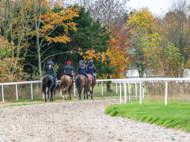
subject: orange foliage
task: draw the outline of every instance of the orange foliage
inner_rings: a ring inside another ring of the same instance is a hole
[[[42,37],[46,37],[46,39],[49,43],[53,42],[57,42],[62,43],[70,42],[72,40],[67,36],[68,32],[68,29],[73,30],[76,32],[77,30],[76,25],[77,24],[72,22],[72,21],[74,17],[78,17],[78,9],[74,8],[75,7],[71,7],[66,9],[64,9],[59,12],[55,12],[57,13],[50,11],[46,12],[41,18],[42,18],[42,21],[43,25],[39,31],[39,35]],[[55,37],[49,37],[49,36],[58,26],[62,26],[65,29],[63,34]]]
[[[0,54],[1,52],[0,57],[0,82],[5,82],[16,81],[20,81],[24,78],[26,77],[26,73],[23,72],[23,66],[20,64],[16,64],[16,60],[15,58],[11,58],[11,47],[10,43],[7,43],[9,42],[3,40],[3,36],[0,36]],[[13,68],[10,68],[11,64],[13,64],[12,67]],[[22,61],[22,59],[19,59],[19,61]]]
[[[88,50],[85,52],[83,57],[84,61],[87,61],[91,59],[100,60],[101,60],[102,63],[105,60],[109,59],[109,64],[112,66],[116,67],[115,73],[111,75],[113,79],[114,78],[118,78],[122,77],[122,75],[127,69],[129,62],[129,57],[128,50],[129,46],[127,43],[131,36],[128,28],[123,28],[122,26],[115,24],[117,25],[113,25],[109,30],[112,34],[111,33],[111,38],[109,42],[109,46],[106,52],[101,52],[95,53],[94,49]],[[107,76],[108,75],[105,75],[105,79]],[[80,47],[79,50],[80,51],[81,51]]]
[[[114,24],[116,25],[111,26],[111,28],[109,29],[112,33],[111,35],[111,39],[109,43],[109,49],[108,47],[107,53],[110,58],[110,64],[111,66],[115,66],[117,67],[115,72],[112,76],[112,78],[118,78],[123,76],[121,75],[125,72],[126,72],[129,62],[129,56],[128,52],[129,46],[127,43],[129,40],[131,36],[130,31],[129,33],[129,28],[124,28],[120,25]]]

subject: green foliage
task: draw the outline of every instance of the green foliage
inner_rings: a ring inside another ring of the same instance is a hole
[[[126,117],[134,120],[138,120],[152,124],[161,125],[168,128],[182,129],[184,131],[190,132],[190,107],[189,103],[183,102],[168,102],[167,106],[165,106],[163,102],[155,102],[145,101],[140,105],[138,101],[134,102],[130,102],[126,104],[116,104],[108,106],[105,110],[105,113],[110,115],[113,116],[117,116]]]
[[[175,46],[173,43],[169,42],[166,47],[163,47],[162,42],[161,44],[161,39],[158,33],[154,33],[149,37],[151,38],[147,38],[143,37],[141,40],[141,44],[143,48],[144,55],[145,61],[149,68],[153,69],[154,71],[154,73],[158,73],[160,75],[165,75],[173,77],[178,77],[178,73],[181,73],[181,71],[184,67],[184,59],[180,52],[180,49],[175,47]]]

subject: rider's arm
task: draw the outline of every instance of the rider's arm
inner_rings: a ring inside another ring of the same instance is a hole
[[[53,73],[56,78],[57,78],[57,73],[55,71],[54,67],[52,66]]]

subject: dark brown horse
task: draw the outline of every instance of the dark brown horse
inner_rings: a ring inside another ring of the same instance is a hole
[[[95,81],[94,77],[90,74],[87,74],[89,83],[89,87],[90,91],[91,99],[93,99],[93,90],[95,85]]]
[[[54,95],[54,101],[55,99],[55,93],[56,87],[56,83],[54,83],[54,80],[52,75],[47,74],[47,75],[44,76],[42,81],[42,85],[43,99],[44,101],[44,94],[45,96],[45,102],[47,102],[46,95],[46,88],[48,88],[48,92],[47,90],[48,94],[48,100],[49,98],[49,90],[51,94],[50,99],[50,103],[52,101],[53,103],[53,93]]]
[[[75,79],[75,83],[78,91],[79,97],[79,101],[81,98],[82,89],[84,88],[84,100],[85,98],[85,92],[87,95],[87,100],[88,98],[88,94],[91,92],[88,92],[88,90],[87,86],[88,88],[87,83],[87,78],[83,75],[77,75]]]
[[[64,94],[64,99],[66,100],[65,96],[68,90],[69,92],[69,97],[68,97],[71,101],[71,92],[73,87],[73,83],[71,77],[67,75],[63,75],[65,76],[62,76],[60,84],[60,89],[62,90],[62,94]],[[65,94],[64,92],[64,88],[66,88],[65,90]]]

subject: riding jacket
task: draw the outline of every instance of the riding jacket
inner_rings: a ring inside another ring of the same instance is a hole
[[[53,66],[52,65],[50,70],[49,67],[49,66],[48,64],[45,68],[46,75],[47,74],[49,74],[53,76],[55,80],[57,77],[57,75],[55,71]]]
[[[87,73],[93,75],[96,71],[96,69],[94,65],[93,64],[89,64],[87,67]]]
[[[67,75],[72,75],[73,70],[71,66],[70,65],[66,65],[64,68],[64,73]]]
[[[85,65],[83,64],[81,65],[80,65],[78,69],[78,73],[81,74],[85,75],[87,71],[87,69]]]

